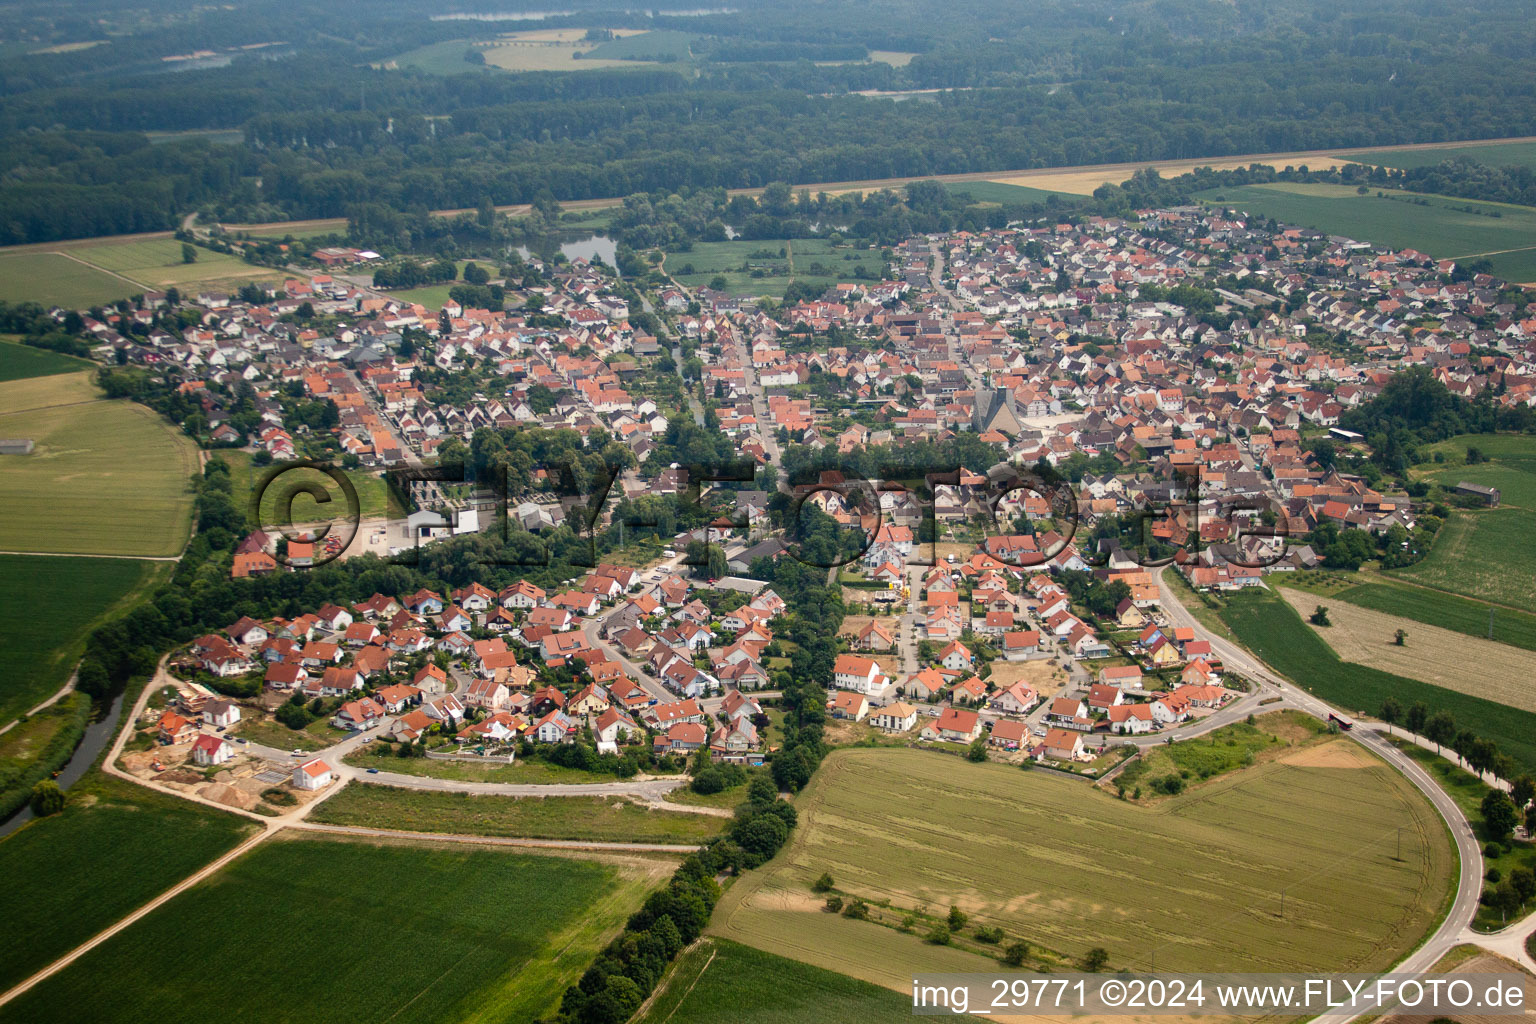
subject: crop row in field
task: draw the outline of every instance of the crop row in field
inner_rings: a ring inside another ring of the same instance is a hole
[[[1328,627],[1309,626],[1343,661],[1361,664],[1457,692],[1484,698],[1512,707],[1536,712],[1536,653],[1426,623],[1419,623],[1348,602],[1330,606]],[[1279,592],[1301,616],[1310,616],[1319,602],[1313,594],[1284,587]],[[1400,629],[1407,636],[1401,645],[1396,638]]]
[[[1390,573],[1418,584],[1536,612],[1536,534],[1536,511],[1512,507],[1473,512],[1457,512],[1443,525],[1429,553],[1417,564]]]
[[[729,819],[693,813],[650,809],[623,798],[577,797],[515,797],[406,789],[377,785],[353,784],[318,807],[310,819],[331,824],[429,832],[553,839],[679,844],[701,843],[719,833]]]
[[[165,575],[170,565],[129,559],[0,555],[0,577],[14,582],[0,590],[0,615],[7,624],[0,634],[0,725],[10,721],[60,689],[68,678],[83,648],[84,638],[91,627],[107,613],[129,605]]]
[[[73,800],[62,814],[37,820],[0,841],[0,872],[8,882],[0,891],[0,916],[7,924],[0,932],[0,989],[6,989],[65,953],[235,845],[253,827],[247,820],[111,779],[92,777],[72,790]]]
[[[820,1024],[827,1021],[856,1021],[860,1024],[899,1024],[912,1018],[911,998],[850,977],[724,939],[706,938],[680,955],[661,992],[635,1024],[715,1024],[728,1020],[736,1024]],[[946,1019],[975,1020],[961,1015],[948,1015]]]
[[[1536,650],[1536,615],[1505,608],[1495,608],[1485,602],[1415,586],[1389,583],[1369,582],[1328,593],[1326,597],[1460,633],[1472,637],[1491,639],[1496,642],[1528,650]]]
[[[232,1019],[260,1020],[436,1022],[540,1019],[555,1010],[561,992],[659,879],[654,866],[627,873],[593,862],[463,846],[367,843],[302,838],[268,841],[0,1009],[0,1021],[78,1021],[83,1007],[109,1007],[112,1021],[174,1024],[206,1020],[211,1006]]]
[[[1389,695],[1405,706],[1421,700],[1432,710],[1443,709],[1451,713],[1458,725],[1494,742],[1526,769],[1536,771],[1536,714],[1355,663],[1342,661],[1281,597],[1272,593],[1252,591],[1232,597],[1221,610],[1221,617],[1240,643],[1299,685],[1336,706],[1373,715]]]
[[[49,350],[0,339],[0,382],[85,371],[94,368],[89,361]]]
[[[987,961],[953,947],[936,948],[882,926],[828,916],[808,887],[823,871],[831,873],[838,890],[877,905],[941,915],[953,903],[971,916],[971,926],[989,925],[1071,958],[1096,945],[1108,949],[1112,966],[1181,970],[1293,970],[1385,967],[1413,946],[1441,914],[1454,859],[1443,825],[1428,804],[1402,778],[1349,740],[1335,739],[1205,783],[1150,808],[1130,804],[1072,779],[997,765],[976,765],[918,750],[846,748],[831,755],[797,804],[802,817],[786,852],[729,890],[716,913],[711,933],[900,989],[915,971],[982,970]],[[1402,828],[1403,860],[1393,859],[1398,828]]]
[[[189,533],[191,494],[188,481],[198,462],[193,443],[148,408],[126,400],[103,400],[88,375],[80,373],[11,381],[0,385],[0,436],[33,439],[36,449],[28,456],[7,456],[6,471],[0,478],[0,505],[8,511],[0,520],[0,550],[162,556],[178,554]]]

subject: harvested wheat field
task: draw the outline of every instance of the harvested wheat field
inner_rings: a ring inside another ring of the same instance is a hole
[[[1255,163],[1277,166],[1277,159],[1286,158],[1286,154],[1266,154],[1262,155],[1200,160],[1160,161],[1111,165],[1091,168],[1042,169],[989,179],[1000,183],[1088,196],[1102,184],[1119,184],[1143,168],[1152,168],[1165,178],[1177,177],[1204,166],[1217,170],[1229,170],[1245,168]],[[1327,155],[1294,155],[1311,170],[1331,170],[1355,161]]]
[[[1318,595],[1281,587],[1279,592],[1305,622],[1319,604],[1327,606],[1330,627],[1309,626],[1344,660],[1528,711],[1536,711],[1536,653],[1343,602],[1330,602]],[[1395,645],[1394,636],[1399,628],[1408,635],[1404,646]]]

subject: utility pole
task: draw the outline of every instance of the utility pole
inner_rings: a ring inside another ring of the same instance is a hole
[[[1489,614],[1488,639],[1493,640],[1493,631],[1495,608],[1490,605]]]
[[[1281,898],[1280,917],[1283,919],[1285,915],[1285,889],[1282,889],[1280,894]]]
[[[1396,848],[1397,850],[1395,860],[1401,862],[1401,836],[1402,828],[1400,825],[1396,830]]]

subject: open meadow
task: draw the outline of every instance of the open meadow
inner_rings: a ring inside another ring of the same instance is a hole
[[[1355,188],[1341,185],[1278,182],[1225,188],[1202,193],[1199,198],[1212,204],[1397,249],[1410,247],[1438,258],[1469,259],[1487,257],[1495,275],[1516,282],[1536,282],[1536,208],[1387,190],[1380,198],[1374,189],[1360,195]]]
[[[1536,712],[1536,652],[1370,609],[1348,602],[1327,604],[1330,626],[1307,626],[1343,660],[1372,667],[1454,691],[1476,696],[1530,712]],[[1283,587],[1278,591],[1303,619],[1321,603],[1316,594]],[[1408,635],[1403,646],[1395,644],[1395,633],[1400,629]]]
[[[170,573],[170,564],[130,559],[0,555],[0,577],[17,584],[0,589],[0,615],[8,625],[0,633],[0,725],[7,723],[58,691],[68,678],[81,653],[88,630],[110,613],[124,611]]]
[[[607,862],[447,844],[353,842],[305,837],[269,841],[81,958],[0,1010],[0,1021],[80,1021],[80,1006],[110,1007],[113,1021],[173,1024],[205,1021],[210,1005],[239,1020],[329,1022],[379,1021],[410,1022],[534,1020],[554,1012],[562,991],[672,867],[664,862]]]
[[[94,366],[90,361],[46,349],[31,346],[8,340],[0,339],[0,382],[91,370]]]
[[[127,400],[104,400],[87,372],[11,381],[0,384],[0,437],[31,438],[37,447],[29,456],[6,456],[0,476],[0,503],[8,512],[0,521],[0,550],[174,557],[186,543],[190,526],[191,493],[189,480],[199,464],[194,444],[152,410]]]
[[[1491,167],[1505,167],[1514,166],[1536,169],[1536,143],[1529,140],[1462,144],[1427,147],[1407,147],[1376,151],[1354,152],[1351,157],[1358,162],[1404,170],[1425,166],[1434,166],[1446,160],[1470,159]]]
[[[651,809],[621,797],[564,796],[560,797],[516,797],[407,789],[379,785],[354,783],[318,807],[309,820],[328,824],[442,833],[531,838],[669,844],[700,844],[722,831],[730,819],[686,812]]]
[[[816,1024],[827,1021],[846,1021],[861,1024],[898,1024],[913,1017],[910,998],[854,978],[723,939],[708,937],[681,953],[650,1007],[635,1020],[635,1024],[768,1024]],[[944,1019],[975,1020],[965,1016],[948,1016]]]
[[[1364,665],[1342,661],[1284,599],[1268,591],[1253,590],[1230,597],[1219,611],[1222,619],[1240,643],[1299,686],[1346,710],[1374,715],[1389,695],[1405,707],[1422,700],[1430,709],[1450,712],[1458,726],[1492,741],[1528,771],[1536,771],[1536,714]]]
[[[1005,944],[1019,937],[1050,957],[1079,957],[1092,945],[1108,949],[1111,967],[1172,970],[1382,969],[1415,945],[1443,914],[1455,858],[1441,820],[1408,782],[1347,738],[1299,746],[1266,762],[1225,775],[1145,808],[1059,775],[962,760],[910,749],[845,749],[832,753],[796,805],[802,819],[784,853],[728,890],[714,918],[711,933],[897,989],[909,984],[911,971],[984,970],[989,962],[954,946],[934,947],[883,926],[826,915],[809,884],[825,870],[843,895],[940,920],[952,903],[971,916],[970,925],[1003,928]],[[1400,827],[1403,860],[1393,859]]]
[[[137,908],[235,845],[255,828],[248,820],[110,778],[93,774],[71,789],[71,801],[62,814],[35,820],[0,842],[0,871],[8,881],[0,891],[0,914],[8,924],[0,933],[0,990],[7,989]]]

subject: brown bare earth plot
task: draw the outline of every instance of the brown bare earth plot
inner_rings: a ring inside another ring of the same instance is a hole
[[[1308,624],[1342,659],[1528,711],[1536,711],[1536,653],[1342,602],[1329,602],[1317,595],[1287,588],[1278,589],[1305,622],[1319,604],[1326,605],[1331,626],[1321,627]],[[1398,628],[1408,634],[1403,647],[1393,643]]]

